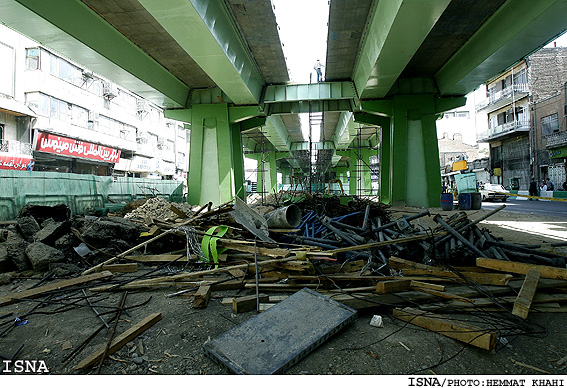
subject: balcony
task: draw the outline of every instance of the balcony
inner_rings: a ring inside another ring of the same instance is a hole
[[[33,151],[32,144],[28,143],[24,143],[19,141],[13,140],[0,140],[0,153],[7,153],[11,155],[28,156],[33,156]]]
[[[528,84],[514,84],[516,85],[511,85],[502,90],[493,93],[489,93],[488,98],[475,106],[476,112],[479,113],[486,113],[497,110],[510,104],[514,101],[517,101],[525,97],[529,94],[529,89]]]
[[[546,149],[556,148],[559,147],[563,146],[567,146],[567,131],[559,131],[561,132],[556,132],[550,135],[544,136],[544,138],[546,141]]]
[[[529,120],[523,119],[525,120],[517,120],[502,124],[494,128],[489,128],[487,132],[477,134],[477,142],[489,142],[495,140],[501,140],[510,136],[517,135],[524,132],[529,132],[531,127]]]

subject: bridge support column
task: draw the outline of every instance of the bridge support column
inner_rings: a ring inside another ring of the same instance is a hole
[[[341,182],[346,195],[349,193],[348,180],[349,179],[347,174],[348,168],[349,167],[336,167],[332,169],[335,174],[337,180],[338,178]],[[333,187],[337,188],[339,190],[338,184],[334,184]]]
[[[188,178],[188,202],[194,205],[199,205],[211,201],[216,205],[229,201],[233,196],[237,195],[243,198],[245,194],[243,186],[244,178],[244,166],[240,128],[238,124],[230,124],[228,114],[228,104],[202,104],[204,105],[192,105],[190,155]]]
[[[375,151],[368,149],[362,149],[354,150],[350,150],[350,178],[349,191],[350,195],[372,195],[372,186],[369,162],[370,156],[375,154]]]
[[[256,154],[248,155],[248,157],[257,161],[257,193],[264,193],[264,195],[268,195],[275,190],[277,191],[277,180],[276,157],[276,152],[267,152],[263,154],[263,161],[262,158],[262,154]]]
[[[440,206],[441,183],[436,127],[436,99],[431,95],[399,95],[392,98],[392,115],[389,128],[383,128],[382,139],[381,166],[381,200],[394,206],[403,205],[422,207]]]

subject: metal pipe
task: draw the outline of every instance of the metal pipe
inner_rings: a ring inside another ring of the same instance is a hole
[[[370,204],[367,204],[365,210],[364,218],[363,220],[362,229],[364,230],[368,229],[368,221],[370,210]]]
[[[399,220],[403,219],[408,222],[426,216],[430,215],[429,209],[418,214],[412,216],[399,218],[401,219]],[[379,231],[385,229],[395,226],[397,226],[398,222],[398,220],[397,220],[378,227],[375,231]]]
[[[467,239],[463,237],[463,236],[444,221],[442,220],[440,215],[435,215],[434,220],[445,228],[445,229],[459,240],[468,248],[475,253],[480,257],[483,257],[485,254],[473,245],[469,243]]]

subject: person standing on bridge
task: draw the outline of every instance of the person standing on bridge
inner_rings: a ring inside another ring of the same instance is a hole
[[[317,81],[318,83],[322,82],[322,68],[325,67],[320,61],[318,58],[314,66],[315,71],[316,69],[317,77]]]

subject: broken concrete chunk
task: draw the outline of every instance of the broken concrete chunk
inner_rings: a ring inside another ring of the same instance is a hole
[[[17,219],[18,225],[19,230],[22,236],[28,241],[33,241],[33,236],[41,229],[39,224],[33,216],[26,216]]]
[[[0,285],[5,285],[10,283],[12,279],[13,275],[12,273],[1,273],[0,276]]]
[[[18,218],[29,216],[33,216],[37,221],[40,225],[45,219],[51,218],[57,221],[61,221],[68,220],[71,214],[70,208],[64,204],[60,204],[53,206],[33,205],[27,204],[23,206],[18,215]]]
[[[34,236],[34,241],[41,242],[50,245],[54,245],[56,240],[68,231],[70,227],[70,223],[66,221],[62,222],[57,222],[51,219],[45,221],[42,225],[42,229],[37,232]]]
[[[0,243],[0,273],[11,271],[14,269],[14,265],[8,254],[7,244],[6,243],[2,243],[1,245]]]
[[[55,277],[64,277],[74,275],[79,273],[82,271],[81,268],[73,264],[67,263],[49,263],[49,271],[52,272]]]
[[[49,270],[49,264],[54,263],[63,262],[65,261],[65,257],[63,253],[55,248],[41,242],[35,242],[28,245],[26,249],[26,253],[33,267],[34,271],[39,272],[43,272]]]
[[[90,224],[83,232],[83,238],[88,242],[98,247],[102,243],[107,243],[119,236],[124,241],[131,242],[136,240],[143,229],[138,225],[130,221],[117,218],[114,220],[103,220]]]
[[[10,258],[16,267],[19,272],[31,269],[31,264],[28,259],[26,255],[26,248],[29,243],[22,241],[20,242],[14,242],[6,243],[8,254]]]

